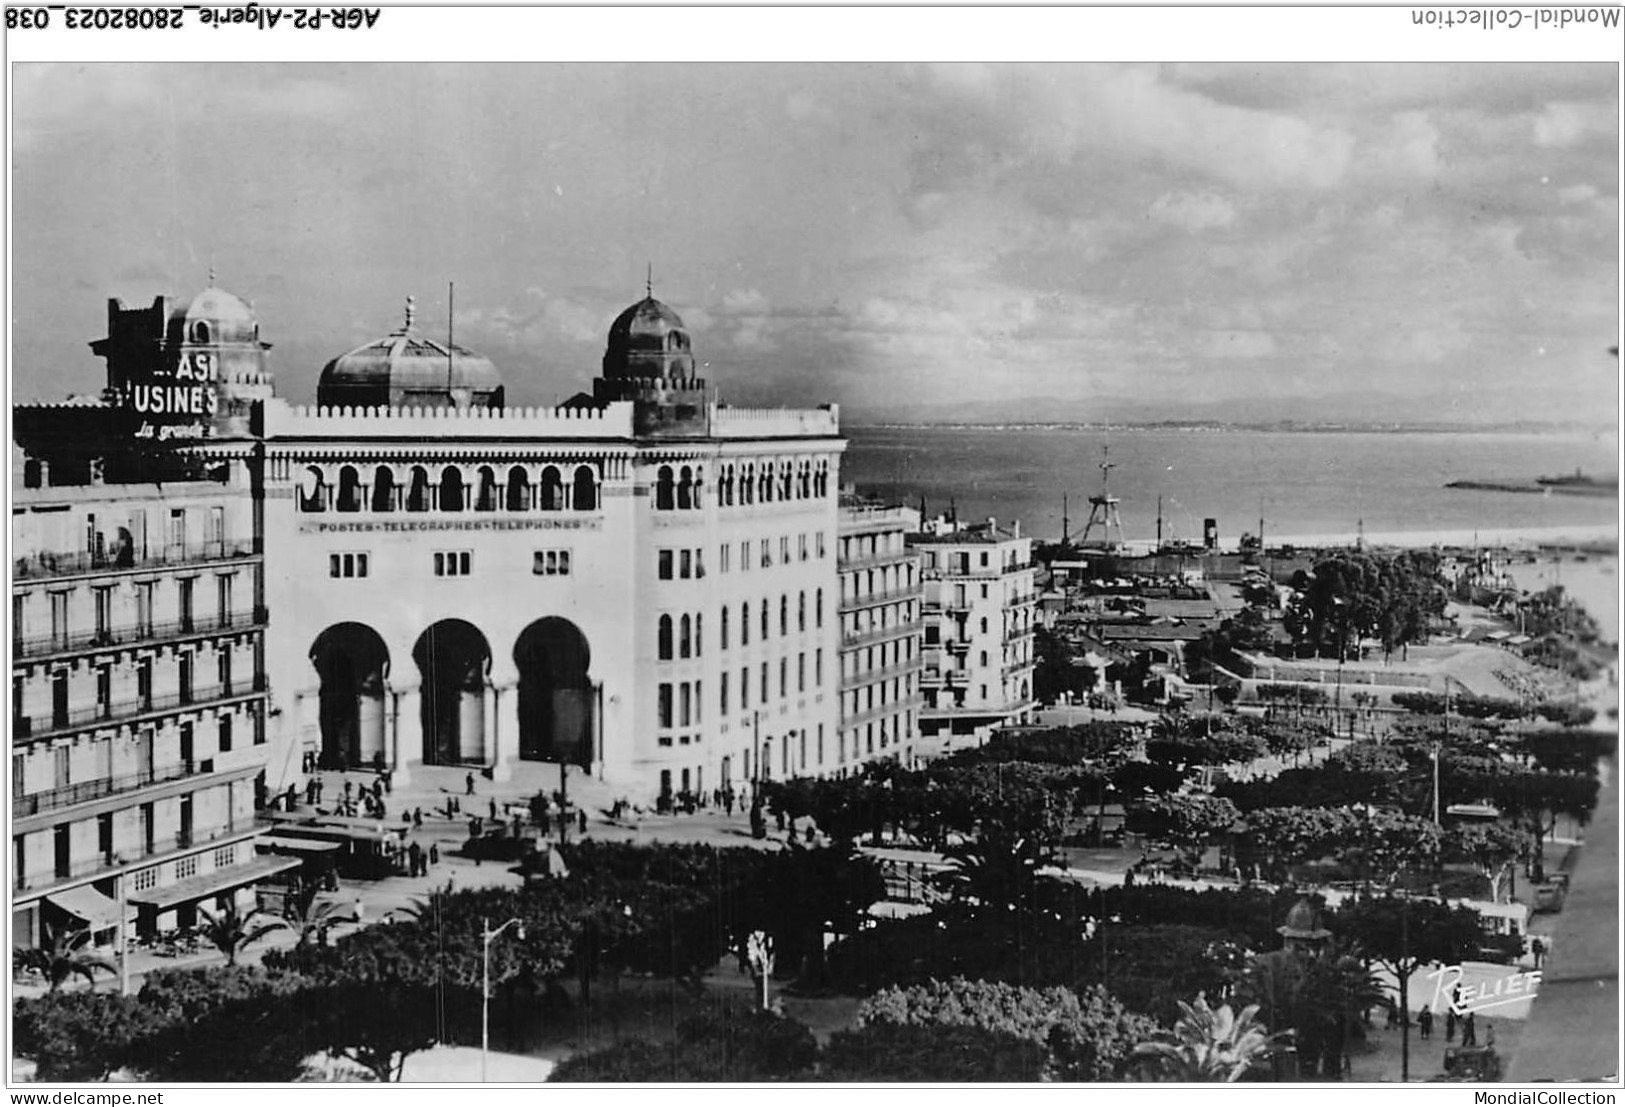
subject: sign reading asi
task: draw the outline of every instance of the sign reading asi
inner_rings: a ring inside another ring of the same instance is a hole
[[[172,371],[155,371],[128,384],[123,394],[123,405],[138,417],[135,437],[161,439],[206,437],[208,425],[218,410],[217,380],[220,373],[215,355],[207,351],[184,352]]]

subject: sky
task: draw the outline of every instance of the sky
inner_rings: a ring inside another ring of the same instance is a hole
[[[443,336],[454,281],[456,340],[497,362],[513,405],[552,404],[591,386],[612,319],[641,296],[650,266],[655,293],[686,320],[703,373],[724,400],[742,405],[841,403],[846,421],[969,419],[1611,423],[1617,407],[1619,136],[1617,67],[1603,64],[231,64],[105,64],[13,66],[13,383],[18,402],[99,390],[104,370],[86,344],[105,333],[107,298],[191,297],[209,278],[255,305],[281,396],[305,404],[326,361],[396,328],[412,294],[420,329]]]

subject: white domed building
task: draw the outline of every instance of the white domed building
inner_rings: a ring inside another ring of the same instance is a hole
[[[486,357],[416,335],[410,313],[401,329],[332,360],[322,372],[316,407],[264,403],[266,605],[272,613],[266,667],[273,692],[272,736],[283,760],[270,785],[293,779],[307,751],[328,764],[387,765],[399,779],[420,765],[466,765],[505,779],[519,760],[576,762],[636,797],[712,789],[761,777],[834,772],[847,760],[837,748],[840,673],[836,531],[840,439],[837,408],[750,410],[718,406],[696,372],[689,334],[675,311],[649,296],[614,320],[594,389],[555,409],[507,407],[500,371]]]

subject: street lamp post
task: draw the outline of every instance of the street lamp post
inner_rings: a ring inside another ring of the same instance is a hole
[[[522,941],[525,936],[523,921],[516,917],[508,920],[494,930],[490,929],[488,917],[482,919],[482,1035],[481,1058],[481,1083],[487,1080],[489,1045],[490,949],[493,941],[510,927],[516,927],[516,936]]]

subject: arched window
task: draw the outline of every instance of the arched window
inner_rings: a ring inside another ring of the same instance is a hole
[[[805,632],[807,628],[807,597],[803,590],[799,595],[798,604],[798,631]]]
[[[815,600],[815,626],[821,628],[823,624],[823,611],[824,605],[823,601],[824,597],[823,591],[821,588],[817,590]]]
[[[788,595],[781,596],[780,613],[780,631],[781,637],[789,635],[789,614]]]
[[[362,508],[359,477],[356,469],[352,466],[346,465],[340,469],[335,508],[341,512],[358,512]]]
[[[770,602],[765,597],[761,603],[760,618],[760,636],[764,642],[769,638],[770,630]]]
[[[430,488],[428,475],[426,469],[421,466],[414,466],[411,472],[411,480],[407,500],[407,511],[412,512],[425,512],[429,510],[430,496]]]
[[[679,656],[686,659],[692,656],[692,640],[691,636],[692,628],[690,617],[685,614],[681,616],[679,627]]]
[[[734,468],[731,464],[724,467],[718,483],[718,502],[720,506],[729,506],[733,505],[734,483]]]
[[[746,465],[743,469],[740,491],[740,502],[744,505],[754,504],[755,478],[754,465]]]
[[[820,461],[814,482],[815,497],[822,498],[827,494],[827,481],[828,465],[827,461]]]
[[[748,601],[741,604],[740,629],[740,640],[742,646],[749,644],[750,622],[750,610]]]
[[[541,500],[541,510],[546,511],[563,511],[563,490],[561,478],[558,469],[553,466],[547,466],[542,472],[540,488]]]
[[[380,466],[375,469],[372,485],[371,508],[373,512],[388,512],[394,510],[394,493],[395,485],[393,471],[385,466]]]
[[[300,510],[307,512],[321,512],[326,510],[326,489],[323,475],[320,469],[310,465],[305,471],[300,482]]]
[[[689,466],[683,466],[680,471],[676,492],[676,508],[686,510],[693,507],[693,493],[692,472]]]
[[[696,467],[693,474],[692,497],[692,507],[701,510],[704,506],[704,477],[702,468]]]
[[[494,470],[489,466],[482,466],[478,471],[478,483],[474,506],[476,511],[490,512],[498,509],[495,476]]]
[[[774,479],[772,466],[764,463],[759,478],[759,500],[764,503],[771,502],[774,497]]]
[[[792,499],[792,470],[789,462],[781,462],[779,469],[779,500],[788,500]]]
[[[590,466],[582,465],[576,468],[573,481],[572,494],[572,503],[575,511],[592,511],[597,509],[597,485],[595,473]]]
[[[439,510],[450,512],[459,512],[464,510],[464,484],[460,470],[455,467],[448,466],[443,472],[440,485]]]
[[[211,329],[208,323],[204,321],[196,321],[193,326],[193,333],[192,338],[194,343],[199,344],[208,344],[211,340]]]
[[[811,494],[811,470],[810,463],[804,461],[800,467],[798,497],[806,500]]]
[[[511,512],[520,512],[528,510],[530,506],[530,486],[526,470],[520,466],[512,466],[508,474],[506,488],[506,509]]]
[[[703,655],[703,614],[697,613],[694,618],[694,657],[700,657]]]
[[[668,466],[663,466],[658,470],[656,485],[656,510],[672,510],[674,505],[674,485],[672,469]]]
[[[673,655],[673,623],[670,615],[661,615],[658,622],[658,660],[671,660]]]

